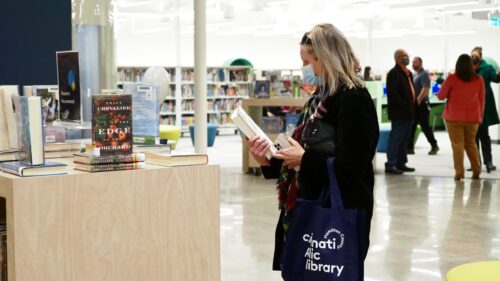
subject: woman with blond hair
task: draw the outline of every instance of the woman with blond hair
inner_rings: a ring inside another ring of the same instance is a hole
[[[300,56],[303,62],[303,78],[305,83],[316,85],[317,89],[311,96],[305,105],[293,135],[289,140],[292,147],[278,151],[269,161],[264,155],[270,146],[264,139],[257,137],[249,138],[249,148],[252,155],[260,164],[265,178],[278,178],[279,207],[281,211],[276,231],[276,240],[273,270],[282,270],[282,256],[288,231],[294,222],[294,214],[297,198],[304,200],[320,200],[329,189],[329,173],[327,159],[333,156],[335,159],[333,164],[344,208],[357,210],[364,217],[362,225],[358,225],[359,236],[358,247],[361,266],[368,250],[370,227],[373,208],[373,194],[374,180],[372,162],[378,140],[379,131],[376,111],[371,97],[357,73],[359,63],[350,44],[340,30],[330,24],[319,24],[304,35],[300,43]],[[321,145],[310,142],[316,132],[322,134],[329,131],[334,132]],[[361,268],[358,277],[363,281],[363,273]]]
[[[474,73],[472,61],[470,56],[466,54],[461,54],[456,63],[455,73],[448,76],[444,82],[438,94],[438,98],[441,100],[447,99],[445,109],[442,117],[446,120],[446,125],[452,147],[455,172],[455,180],[461,181],[464,177],[464,149],[470,161],[473,173],[472,179],[479,179],[481,170],[479,156],[476,141],[476,134],[479,126],[483,120],[483,116],[485,104],[485,93],[484,82],[482,77]]]

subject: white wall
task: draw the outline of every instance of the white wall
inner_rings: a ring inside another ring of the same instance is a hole
[[[432,36],[410,35],[393,38],[372,38],[371,65],[375,72],[385,72],[394,66],[393,53],[398,48],[404,48],[412,55],[423,57],[425,67],[429,69],[444,70],[445,55],[448,61],[447,70],[454,68],[456,60],[461,53],[469,53],[474,46],[482,46],[485,56],[494,58],[500,63],[500,28],[488,27],[483,20],[478,24],[477,33],[464,35],[449,35],[448,53],[444,53],[444,36]],[[264,36],[244,35],[218,36],[210,32],[207,37],[207,65],[212,66],[222,65],[227,59],[241,57],[248,59],[259,69],[293,68],[300,68],[299,46],[300,36],[294,35]],[[121,30],[117,36],[117,66],[150,65],[164,65],[173,66],[176,62],[174,35],[170,32],[143,34],[135,34]],[[192,34],[181,35],[181,65],[190,66],[194,63],[194,38]],[[367,60],[367,40],[354,38],[348,38],[364,66]]]

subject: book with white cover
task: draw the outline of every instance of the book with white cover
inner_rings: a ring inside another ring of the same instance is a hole
[[[0,132],[6,132],[7,130],[7,124],[5,116],[5,111],[3,103],[3,98],[0,98]],[[9,139],[8,134],[4,133],[0,134],[0,150],[7,150],[10,148],[9,143]],[[0,97],[3,97],[4,93],[4,89],[0,87]]]
[[[19,156],[19,160],[24,163],[30,165],[44,165],[44,145],[42,119],[42,106],[40,97],[27,97],[21,96],[16,98],[15,104],[16,108],[16,118],[18,138]]]
[[[6,131],[8,136],[9,146],[12,149],[18,149],[17,134],[17,126],[15,118],[15,112],[14,101],[15,97],[19,96],[19,89],[17,85],[13,86],[2,86],[3,94],[0,94],[0,100],[1,98],[0,104],[4,103],[3,104],[4,111],[6,124]]]
[[[262,138],[263,138],[270,144],[270,148],[266,153],[266,158],[270,159],[273,154],[277,152],[277,148],[273,144],[271,140],[244,110],[240,106],[233,111],[230,117],[235,125],[244,133],[246,137],[250,138],[257,135]]]

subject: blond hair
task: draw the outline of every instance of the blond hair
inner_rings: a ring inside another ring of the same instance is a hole
[[[356,56],[350,44],[341,31],[331,24],[320,24],[313,27],[306,35],[310,40],[302,45],[306,47],[307,51],[311,54],[317,57],[320,64],[322,75],[321,83],[329,85],[329,94],[332,95],[338,90],[340,86],[344,85],[350,89],[356,87],[363,87],[363,82],[356,72],[360,67],[359,61]]]

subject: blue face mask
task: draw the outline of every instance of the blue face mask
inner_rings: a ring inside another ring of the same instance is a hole
[[[303,77],[303,81],[306,83],[317,86],[320,86],[320,82],[318,77],[315,74],[311,64],[310,64],[303,67],[302,66]]]

